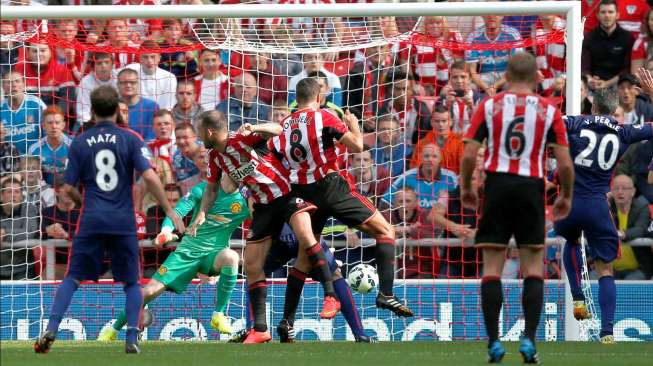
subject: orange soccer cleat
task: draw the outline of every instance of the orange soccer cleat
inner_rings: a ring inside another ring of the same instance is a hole
[[[325,296],[323,305],[323,309],[319,316],[323,319],[331,319],[335,317],[340,310],[341,306],[340,302],[336,298],[332,296]]]
[[[261,332],[256,331],[252,328],[243,342],[245,344],[254,344],[265,343],[270,341],[272,337],[269,331]]]

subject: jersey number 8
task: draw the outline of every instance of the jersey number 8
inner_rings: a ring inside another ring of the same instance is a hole
[[[117,172],[114,168],[116,163],[116,157],[112,150],[104,149],[98,152],[95,157],[95,164],[97,169],[96,178],[96,184],[101,190],[106,192],[114,190],[118,183],[118,176]]]
[[[601,140],[598,145],[597,160],[599,167],[603,170],[610,170],[616,162],[619,149],[619,140],[617,136],[613,134],[606,134]],[[578,154],[574,160],[574,164],[585,167],[591,167],[593,160],[588,158],[596,148],[598,139],[596,133],[590,130],[581,130],[580,137],[586,138],[589,140],[587,146],[582,152]],[[608,145],[612,145],[612,150],[610,156],[606,158],[606,150]]]

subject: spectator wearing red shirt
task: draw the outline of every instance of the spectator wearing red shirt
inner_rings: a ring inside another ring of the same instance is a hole
[[[273,105],[274,100],[279,99],[287,100],[287,95],[288,81],[287,77],[274,68],[272,62],[270,53],[261,53],[249,54],[250,73],[257,79],[259,90],[258,99],[269,105]]]
[[[642,24],[645,19],[645,15],[649,10],[649,5],[647,0],[618,0],[619,24],[622,28],[632,33],[634,38],[637,38],[640,34],[642,28]]]
[[[539,71],[544,77],[540,84],[541,89],[543,90],[542,94],[546,96],[559,95],[562,91],[565,84],[566,71],[566,46],[564,41],[550,42],[533,46]],[[554,15],[540,15],[533,32],[533,38],[545,36],[554,31],[563,31],[566,27],[565,21]]]
[[[123,50],[130,51],[132,48],[134,52],[139,46],[128,38],[130,33],[127,23],[124,19],[109,19],[106,25],[107,40],[96,45],[99,47],[109,47],[118,50]],[[138,61],[136,53],[132,52],[115,52],[114,55],[115,69],[120,69],[130,64]],[[85,61],[84,64],[88,65],[89,61]],[[87,53],[87,59],[91,55]]]
[[[69,68],[73,75],[76,82],[79,82],[83,76],[84,65],[83,67],[84,56],[83,52],[77,50],[82,46],[76,39],[78,32],[78,21],[74,19],[54,19],[51,22],[53,32],[59,41],[65,42],[67,47],[61,46],[53,48],[55,59],[57,63],[65,65]]]
[[[636,75],[640,67],[645,67],[645,63],[653,54],[653,50],[649,49],[649,45],[653,39],[653,9],[649,9],[646,13],[642,24],[642,28],[639,36],[633,45],[631,53],[631,74]]]

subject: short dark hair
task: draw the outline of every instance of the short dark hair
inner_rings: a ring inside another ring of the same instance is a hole
[[[93,62],[95,62],[101,59],[108,59],[112,60],[114,59],[114,55],[112,53],[102,52],[92,52],[90,60]]]
[[[467,72],[469,72],[469,69],[466,62],[463,60],[455,60],[451,65],[450,69],[453,70],[461,70]]]
[[[315,78],[304,78],[297,83],[296,90],[296,99],[298,104],[302,104],[310,102],[314,100],[318,97],[320,90],[320,86]]]
[[[538,70],[536,60],[532,54],[524,52],[520,52],[511,57],[508,63],[506,74],[506,80],[513,82],[524,82],[526,83],[530,82],[534,83],[537,79],[537,72]]]
[[[201,130],[206,130],[210,129],[220,131],[227,129],[227,121],[223,113],[216,110],[206,111],[202,113],[196,117],[196,122]]]
[[[162,117],[167,115],[173,118],[173,116],[170,110],[166,109],[158,109],[153,115],[153,119],[156,118]]]
[[[12,176],[9,176],[11,177],[2,180],[2,184],[1,187],[3,190],[7,188],[10,184],[14,184],[22,187],[22,185],[21,181],[16,178]]]
[[[175,132],[182,130],[188,130],[192,131],[196,136],[196,130],[192,123],[187,122],[183,122],[178,124],[177,124],[174,129]]]
[[[169,183],[164,186],[164,190],[167,192],[177,192],[181,198],[183,195],[181,188],[178,184],[174,183]]]
[[[312,78],[314,78],[327,79],[327,75],[321,71],[314,71],[307,74],[307,77]]]
[[[613,5],[618,9],[617,1],[615,0],[602,0],[599,5],[599,9],[602,6],[609,5]]]
[[[445,103],[442,102],[434,104],[434,108],[433,113],[449,113],[449,111]]]
[[[93,90],[90,97],[92,113],[100,118],[104,118],[114,116],[118,112],[119,104],[119,96],[117,91],[110,85],[102,85]]]

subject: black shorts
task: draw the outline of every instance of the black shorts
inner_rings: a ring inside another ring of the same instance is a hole
[[[293,194],[307,201],[311,202],[317,206],[317,210],[312,216],[312,228],[314,233],[321,233],[325,225],[328,218],[332,216],[346,225],[350,227],[355,227],[364,223],[372,217],[377,210],[370,201],[354,190],[344,178],[336,173],[331,173],[319,181],[305,185],[293,185]]]
[[[316,208],[314,205],[290,194],[287,195],[277,198],[267,204],[255,203],[252,208],[254,210],[247,240],[248,243],[259,242],[271,237],[279,234],[283,227],[284,223],[289,222],[292,216],[300,212],[313,212]]]
[[[545,238],[545,221],[544,180],[500,173],[488,173],[484,187],[484,199],[481,216],[475,242],[479,244],[491,244],[485,246],[507,245],[513,235],[518,246],[543,245]]]

